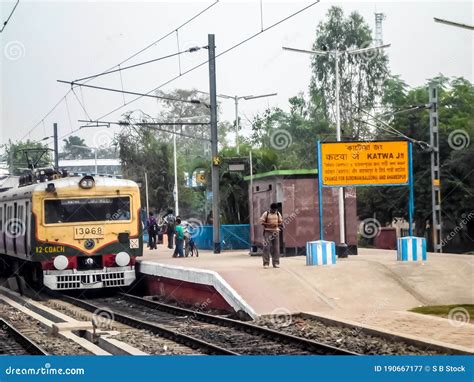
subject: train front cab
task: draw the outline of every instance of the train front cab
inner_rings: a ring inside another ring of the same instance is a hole
[[[68,182],[52,183],[33,193],[32,213],[35,236],[32,247],[32,255],[35,261],[41,263],[43,284],[53,290],[91,289],[129,286],[135,279],[135,261],[137,256],[141,256],[143,251],[140,217],[140,197],[137,185],[130,181],[116,179],[84,177],[80,181],[76,178],[69,178]]]

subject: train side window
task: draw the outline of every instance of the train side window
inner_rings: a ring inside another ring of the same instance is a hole
[[[23,205],[19,205],[18,208],[17,218],[21,221],[23,221],[23,212],[24,208]]]
[[[3,232],[3,207],[0,206],[0,231]]]

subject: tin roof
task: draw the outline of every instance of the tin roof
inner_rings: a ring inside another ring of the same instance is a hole
[[[276,170],[268,172],[256,174],[253,175],[253,180],[269,177],[281,176],[288,177],[296,176],[313,175],[317,175],[318,171],[317,169],[292,169],[288,170]],[[250,180],[250,176],[246,176],[245,175],[244,180],[248,181]]]

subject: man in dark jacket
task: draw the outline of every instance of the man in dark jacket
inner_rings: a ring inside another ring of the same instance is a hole
[[[154,213],[150,212],[149,217],[147,221],[147,230],[149,238],[148,245],[149,249],[156,249],[157,247],[156,242],[157,228],[157,224],[156,219],[153,214]]]
[[[168,239],[168,247],[169,249],[173,249],[173,239],[175,231],[175,216],[173,215],[173,211],[172,209],[168,209],[166,214],[164,218],[164,221],[166,225],[166,232]]]

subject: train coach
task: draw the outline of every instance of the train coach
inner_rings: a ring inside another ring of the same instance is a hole
[[[37,180],[32,176],[22,178],[18,187],[13,187],[0,192],[0,266],[9,273],[19,272],[29,284],[43,285],[53,290],[66,290],[122,287],[130,285],[135,279],[135,261],[143,252],[143,242],[141,232],[139,187],[133,181],[101,176],[71,176],[61,177],[53,169],[53,175],[44,175]]]

